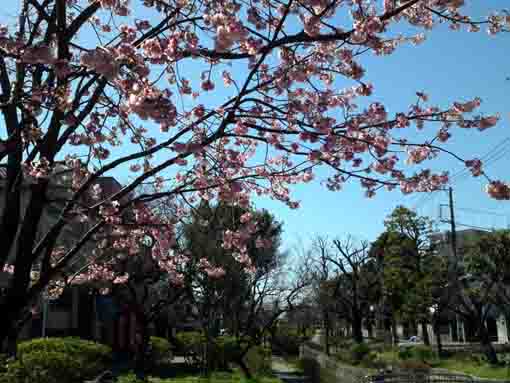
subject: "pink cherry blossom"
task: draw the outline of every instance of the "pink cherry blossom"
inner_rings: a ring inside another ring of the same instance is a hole
[[[111,52],[106,49],[102,48],[96,48],[95,50],[89,51],[83,54],[80,59],[80,63],[84,66],[93,70],[111,80],[117,77],[119,72],[119,65],[116,61],[114,56]]]
[[[36,47],[27,48],[23,53],[22,58],[23,62],[30,64],[51,64],[55,62],[56,58],[53,49],[49,46],[45,45],[35,46]]]
[[[480,119],[478,123],[478,129],[480,130],[484,130],[492,127],[496,125],[498,122],[500,118],[499,115],[493,115],[495,116],[491,116],[485,117]]]
[[[497,200],[510,200],[510,185],[507,184],[500,181],[491,181],[486,187],[486,192],[493,198]]]
[[[472,159],[474,160],[469,160],[465,161],[465,164],[468,169],[469,167],[469,169],[473,175],[473,176],[477,177],[481,175],[482,173],[482,164],[481,160],[477,159]]]

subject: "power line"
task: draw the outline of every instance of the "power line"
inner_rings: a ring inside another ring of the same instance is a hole
[[[479,158],[485,168],[493,164],[510,153],[510,136],[501,141],[497,144],[490,150],[481,157]],[[451,176],[449,182],[450,185],[458,184],[465,179],[466,179],[470,172],[469,168],[463,168],[458,171]],[[438,194],[434,192],[429,192],[420,198],[414,205],[415,210],[431,202]]]
[[[493,229],[494,228],[489,228],[477,226],[465,224],[459,223],[457,223],[457,226],[467,227],[469,228],[481,230],[488,231],[492,231]]]
[[[482,162],[484,167],[486,168],[490,165],[498,161],[510,152],[510,145],[506,145],[510,142],[510,137],[508,137],[500,142],[483,156],[479,158]],[[460,181],[466,177],[470,172],[469,168],[464,168],[453,174],[450,178],[450,185]]]
[[[476,209],[470,208],[456,207],[456,210],[466,211],[478,214],[483,214],[496,216],[505,217],[509,217],[510,215],[510,214],[505,214],[493,212],[492,211]]]

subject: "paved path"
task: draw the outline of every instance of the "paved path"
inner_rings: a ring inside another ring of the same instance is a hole
[[[320,330],[316,330],[314,334],[311,339],[312,344],[313,343],[320,344],[321,339],[321,332]]]
[[[296,370],[293,366],[289,364],[281,357],[277,356],[273,356],[272,361],[272,366],[273,374],[286,383],[309,383],[309,379],[300,372]]]

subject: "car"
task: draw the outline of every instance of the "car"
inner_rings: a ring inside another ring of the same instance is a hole
[[[423,343],[420,337],[416,336],[412,336],[408,339],[398,343],[398,347],[411,347],[419,344],[423,344]]]
[[[412,343],[419,343],[421,341],[419,337],[417,336],[411,336],[408,341]]]

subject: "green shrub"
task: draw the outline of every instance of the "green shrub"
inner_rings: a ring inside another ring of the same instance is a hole
[[[244,360],[250,370],[256,375],[271,375],[271,355],[272,357],[271,349],[261,346],[256,346],[251,348],[245,356]]]
[[[305,376],[309,377],[311,382],[313,383],[320,382],[320,366],[318,362],[314,359],[310,358],[302,358],[299,363],[301,368],[302,369]]]
[[[143,381],[137,378],[137,376],[133,373],[132,372],[127,374],[122,375],[117,378],[116,383],[143,383]]]
[[[88,363],[94,363],[97,361],[106,363],[111,360],[111,349],[107,346],[94,342],[72,337],[66,337],[64,338],[40,338],[22,342],[18,346],[18,357],[21,358],[26,354],[38,351],[45,352],[61,352],[66,354],[83,360]]]
[[[470,354],[469,357],[470,360],[475,364],[479,366],[483,365],[487,363],[487,359],[485,355],[481,354]]]
[[[350,350],[351,357],[353,361],[358,362],[362,361],[370,352],[370,350],[369,346],[365,343],[359,343],[353,345]]]
[[[75,338],[42,338],[20,343],[18,347],[18,359],[8,364],[4,376],[5,382],[14,383],[26,383],[30,382],[45,383],[73,383],[93,378],[106,368],[111,358],[111,350],[106,346]]]
[[[198,364],[204,364],[208,363],[208,367],[214,370],[220,369],[220,370],[228,368],[229,363],[236,360],[240,355],[240,346],[239,342],[235,337],[229,336],[220,336],[212,340],[208,346],[206,336],[199,332],[184,332],[177,334],[177,338],[182,346],[184,355],[189,363]],[[209,361],[205,360],[207,348],[208,350]]]
[[[171,347],[170,343],[166,339],[159,337],[150,337],[150,342],[149,346],[150,350],[150,359],[158,363],[162,362],[168,359],[171,359]]]
[[[299,354],[299,348],[300,344],[305,340],[299,333],[296,329],[290,327],[284,326],[279,326],[272,340],[276,348],[286,354],[296,355]]]
[[[8,355],[4,354],[0,354],[0,374],[2,374],[6,372],[7,371],[7,367],[9,360],[9,359]]]
[[[201,349],[202,345],[205,344],[206,340],[205,336],[202,332],[194,331],[192,332],[183,332],[177,333],[176,338],[182,347],[179,351],[186,355],[190,353],[196,353],[201,354],[202,350]]]
[[[436,354],[430,346],[420,345],[413,347],[412,351],[414,359],[419,360],[423,362],[431,362],[436,359]]]
[[[431,347],[423,345],[419,345],[411,347],[403,347],[399,349],[398,357],[402,360],[412,360],[419,361],[430,364],[437,360],[437,356]]]
[[[361,365],[364,367],[378,369],[382,369],[386,367],[386,362],[382,359],[379,356],[377,352],[372,351],[365,355],[361,361]]]
[[[209,364],[209,367],[215,370],[223,370],[228,368],[230,362],[235,361],[240,355],[241,350],[240,345],[238,341],[235,337],[229,336],[221,336],[214,339],[210,345],[211,348]]]
[[[405,347],[400,347],[398,351],[398,358],[401,360],[407,360],[413,358],[412,347],[407,346]]]

